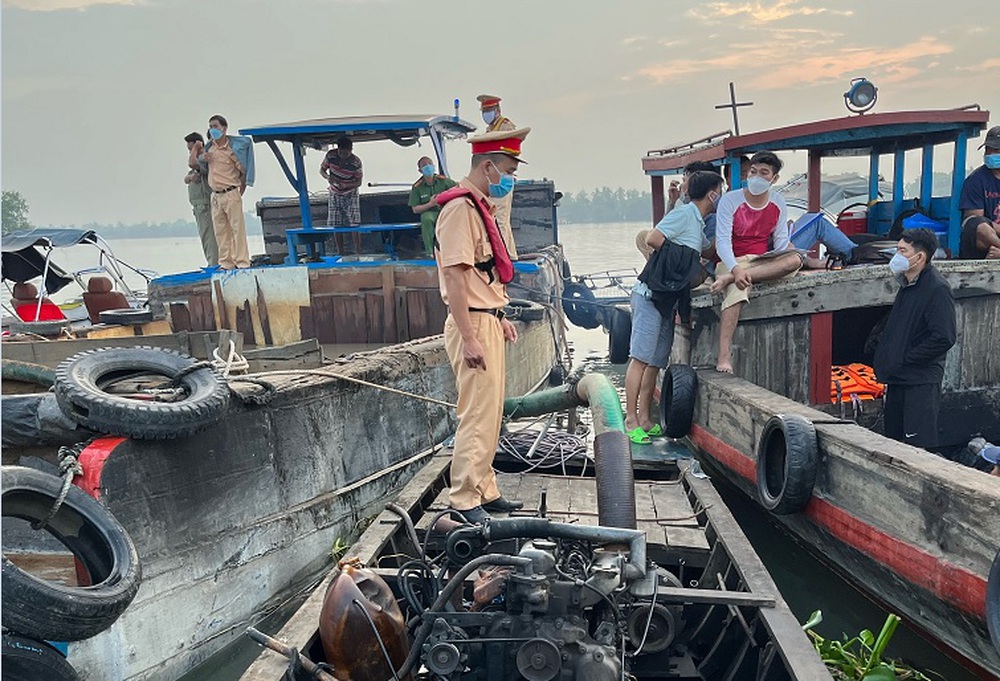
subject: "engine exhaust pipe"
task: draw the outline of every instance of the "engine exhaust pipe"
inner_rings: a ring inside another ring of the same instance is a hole
[[[636,529],[634,478],[630,445],[624,427],[624,419],[618,394],[608,378],[600,373],[589,373],[575,383],[515,398],[508,398],[504,403],[504,416],[531,417],[582,406],[590,406],[595,436],[594,450],[597,486],[598,518],[600,526],[630,529]]]

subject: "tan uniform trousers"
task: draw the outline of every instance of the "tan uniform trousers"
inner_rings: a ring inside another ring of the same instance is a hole
[[[238,188],[225,192],[212,192],[211,198],[212,220],[218,248],[218,261],[222,269],[245,268],[250,266],[250,261],[241,194]]]
[[[477,338],[483,346],[486,369],[468,367],[463,359],[461,335],[452,317],[448,316],[444,329],[445,348],[455,373],[458,394],[457,415],[459,422],[455,437],[451,471],[450,506],[462,511],[493,501],[501,496],[492,467],[501,427],[504,393],[505,367],[505,343],[500,321],[490,314],[469,312]]]

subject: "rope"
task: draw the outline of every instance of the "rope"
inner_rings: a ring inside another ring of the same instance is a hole
[[[93,442],[95,438],[91,438],[86,441],[70,446],[63,446],[58,449],[60,475],[63,479],[62,487],[52,507],[45,518],[32,524],[31,528],[37,531],[45,528],[48,524],[57,514],[69,492],[74,476],[83,475],[83,468],[78,459],[83,450]]]
[[[300,370],[283,370],[263,372],[244,376],[228,377],[231,382],[256,382],[263,377],[270,377],[283,375],[294,376],[311,375],[342,380],[354,383],[410,398],[450,408],[456,408],[457,404],[378,384],[354,377],[330,371],[326,371],[319,369],[302,369]]]
[[[218,348],[213,349],[211,365],[220,371],[223,377],[229,377],[232,372],[243,373],[249,371],[249,364],[248,360],[237,352],[235,342],[229,339],[229,351],[226,359],[222,358]]]
[[[175,376],[174,376],[169,385],[173,387],[179,387],[183,378],[199,370],[207,368],[213,368],[212,362],[208,361],[200,361],[194,363],[183,369]]]

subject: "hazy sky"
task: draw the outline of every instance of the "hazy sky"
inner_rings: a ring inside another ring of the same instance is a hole
[[[462,99],[462,117],[482,124],[473,98],[484,91],[502,95],[505,115],[534,129],[525,145],[523,177],[551,177],[564,192],[603,186],[648,187],[639,163],[643,152],[730,128],[730,113],[713,109],[728,98],[728,81],[736,81],[738,97],[756,104],[740,112],[743,132],[845,114],[842,95],[852,77],[865,75],[880,87],[877,111],[956,107],[973,103],[1000,112],[1000,60],[996,0],[744,0],[718,2],[549,0],[436,1],[402,0],[2,0],[2,186],[26,196],[35,225],[190,219],[183,178],[187,156],[182,137],[193,129],[204,132],[209,114],[224,113],[233,128],[315,117],[380,113],[450,113],[453,98]],[[358,145],[368,181],[413,181],[418,150],[386,144]],[[257,147],[257,185],[248,191],[246,205],[263,196],[289,195],[290,189],[267,147]],[[454,142],[448,147],[453,176],[466,171],[467,145]],[[311,189],[322,189],[318,151],[308,154]],[[804,167],[804,158],[788,156],[789,172]],[[973,150],[970,162],[981,163],[981,155]]]

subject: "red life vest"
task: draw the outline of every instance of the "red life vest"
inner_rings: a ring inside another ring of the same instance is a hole
[[[507,284],[512,280],[514,271],[512,262],[493,215],[488,210],[470,189],[459,185],[438,194],[436,198],[437,204],[442,207],[451,200],[461,197],[467,197],[471,199],[477,210],[485,226],[493,254],[490,259],[482,263],[475,263],[476,269],[488,273],[492,282],[493,277],[492,271],[495,267],[500,283]],[[435,247],[439,246],[435,237]]]

